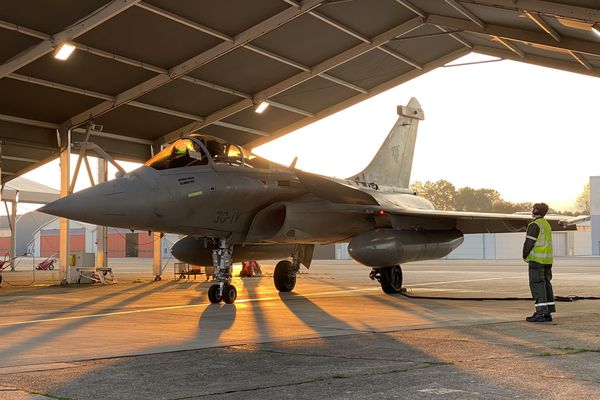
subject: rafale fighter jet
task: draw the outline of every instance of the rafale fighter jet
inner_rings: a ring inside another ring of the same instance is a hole
[[[401,263],[445,257],[461,244],[465,233],[522,231],[531,219],[524,215],[436,211],[431,203],[408,188],[419,120],[425,118],[420,105],[414,97],[408,104],[397,108],[399,118],[373,160],[361,173],[346,180],[325,177],[295,169],[295,161],[287,168],[256,156],[242,147],[211,136],[195,134],[180,137],[137,169],[109,181],[58,200],[42,208],[42,212],[94,224],[188,235],[173,245],[172,254],[179,260],[196,265],[214,265],[216,283],[210,287],[208,295],[211,303],[233,303],[238,295],[231,282],[233,261],[285,258],[274,267],[274,284],[281,293],[293,290],[300,264],[310,268],[314,245],[349,241],[349,253],[353,259],[371,268],[370,278],[379,280],[384,293],[398,293],[402,285]],[[574,229],[564,221],[549,217],[552,228],[557,230]]]

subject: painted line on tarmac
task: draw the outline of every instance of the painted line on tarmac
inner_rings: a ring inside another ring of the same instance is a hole
[[[25,321],[20,321],[0,323],[0,327],[9,326],[25,325],[49,322],[54,322],[105,317],[125,315],[160,311],[164,311],[202,307],[207,307],[211,305],[210,303],[197,304],[170,306],[159,307],[124,311],[119,311],[86,315],[50,318]],[[378,287],[374,288],[367,288],[332,291],[312,293],[298,296],[304,298],[343,293],[358,292],[377,291],[382,290]],[[506,279],[506,277],[498,277],[494,278],[488,278],[439,282],[424,283],[411,285],[411,287],[418,286],[426,286],[442,284],[468,282]],[[270,296],[261,298],[236,300],[236,304],[264,301],[277,300],[281,300],[280,296]]]

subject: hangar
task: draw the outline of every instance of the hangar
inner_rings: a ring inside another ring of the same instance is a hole
[[[80,142],[93,142],[105,160],[144,161],[164,144],[184,133],[201,132],[253,147],[325,117],[475,51],[482,54],[600,77],[600,10],[595,0],[546,1],[542,0],[276,0],[192,2],[171,2],[164,0],[106,0],[41,2],[28,0],[0,5],[0,112],[1,168],[2,184],[52,159],[61,157],[61,195],[68,195],[74,185],[70,177],[70,151],[78,151],[82,156],[93,149]],[[68,253],[67,221],[61,223],[61,273]],[[70,47],[74,52],[64,61],[57,60],[61,49]],[[76,178],[84,157],[74,166]],[[268,105],[269,111],[261,114],[255,111]],[[105,161],[100,176],[106,179]]]

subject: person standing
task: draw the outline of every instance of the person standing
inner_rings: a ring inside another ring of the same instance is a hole
[[[552,276],[553,253],[552,242],[552,232],[551,227],[547,220],[544,218],[548,211],[548,205],[544,203],[537,203],[533,205],[532,212],[533,221],[527,227],[526,239],[523,246],[523,258],[528,264],[529,268],[529,282],[530,288],[535,304],[535,311],[533,315],[526,318],[526,322],[543,322],[552,321],[551,313],[556,312],[553,290],[551,282]]]

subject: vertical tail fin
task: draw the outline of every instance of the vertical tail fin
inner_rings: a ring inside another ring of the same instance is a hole
[[[409,186],[418,126],[419,121],[424,119],[424,113],[419,102],[415,98],[411,98],[407,106],[397,106],[398,119],[377,153],[371,162],[363,171],[349,179],[367,183],[374,183],[378,185],[402,188],[406,188]]]

